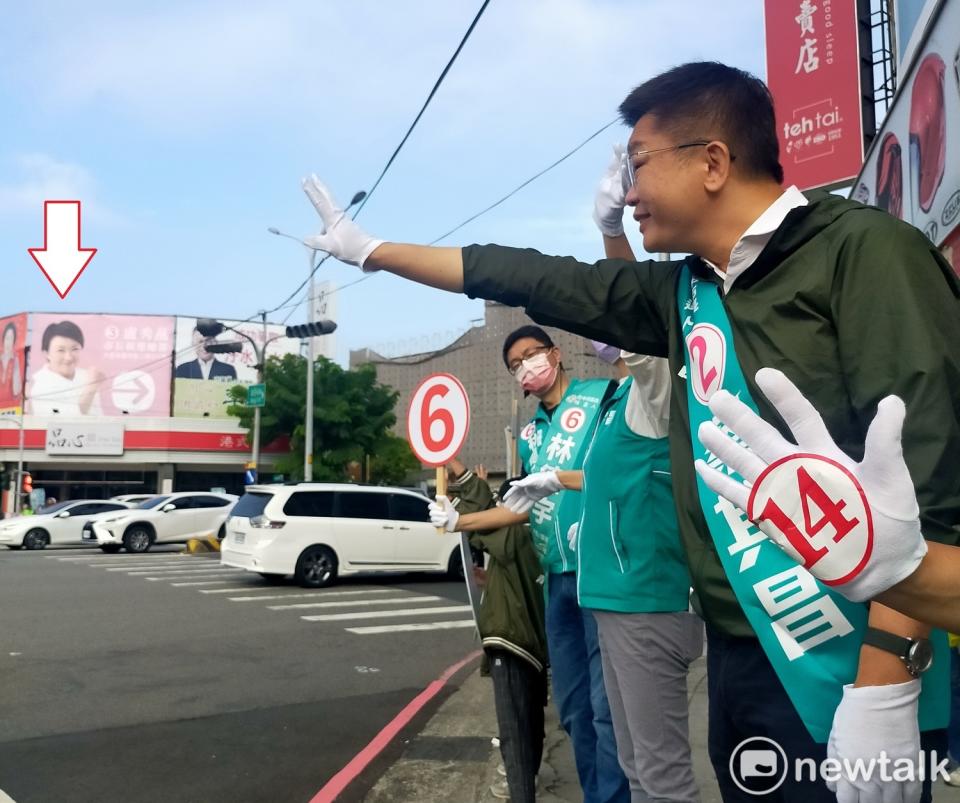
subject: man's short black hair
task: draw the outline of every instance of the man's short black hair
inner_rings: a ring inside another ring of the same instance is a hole
[[[41,347],[44,352],[48,351],[51,342],[53,338],[58,336],[74,340],[84,347],[84,337],[80,328],[74,323],[70,321],[63,321],[55,323],[49,325],[43,333]]]
[[[544,346],[553,348],[555,344],[547,333],[541,327],[534,325],[525,325],[511,332],[506,338],[503,345],[502,354],[502,358],[505,366],[509,368],[507,356],[510,349],[519,339],[530,338],[536,340]]]
[[[618,108],[623,122],[632,127],[645,115],[654,115],[658,126],[676,136],[679,143],[704,139],[716,139],[726,143],[741,170],[752,177],[769,176],[779,183],[783,183],[783,169],[780,163],[773,99],[767,86],[759,79],[747,72],[716,62],[694,62],[678,66],[647,81],[633,90]]]

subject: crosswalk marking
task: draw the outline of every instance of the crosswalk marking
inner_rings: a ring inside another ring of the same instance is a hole
[[[254,596],[228,597],[229,601],[240,602],[296,598],[319,598],[389,593],[395,593],[393,589],[373,589],[367,590],[332,591],[322,592],[316,591],[312,592],[281,594],[270,596]],[[205,592],[201,591],[200,593],[224,593],[228,591],[236,591],[236,589],[220,589],[215,591]],[[261,590],[256,588],[251,588],[244,591],[256,591]],[[261,589],[265,590],[274,590],[272,589]]]
[[[232,580],[215,580],[183,582],[176,582],[170,583],[171,587],[190,587],[216,585],[231,583],[233,587],[229,589],[217,589],[223,591],[237,592],[243,586],[236,583]]]
[[[207,566],[199,565],[194,566],[190,565],[182,565],[170,566],[162,564],[139,564],[127,566],[114,566],[103,570],[110,573],[119,572],[128,572],[145,571],[164,572],[209,570],[215,568],[219,569],[220,565],[216,562]]]
[[[301,619],[312,622],[333,621],[356,619],[390,618],[441,613],[461,613],[473,610],[469,604],[462,606],[430,607],[399,610],[369,611],[302,616]]]
[[[368,635],[401,632],[440,630],[476,627],[473,619],[440,622],[397,624],[393,625],[367,626],[352,628],[344,628],[346,632],[361,635]]]
[[[267,606],[269,610],[286,610],[354,606],[382,605],[389,604],[402,604],[441,601],[446,598],[434,595],[410,596],[390,598],[386,599],[380,598],[369,600],[343,600],[331,602],[301,603],[286,605],[275,605]]]
[[[187,576],[194,578],[207,578],[214,579],[222,577],[224,576],[221,574],[210,574],[199,572],[201,573],[192,573]],[[148,581],[163,581],[171,579],[169,576],[163,575],[165,576],[144,576],[144,579]],[[141,576],[140,574],[135,576]],[[172,579],[178,579],[177,577]]]
[[[133,576],[162,575],[169,577],[173,577],[201,573],[206,573],[235,574],[244,570],[235,569],[228,567],[212,567],[204,569],[200,567],[190,569],[149,569],[129,571],[128,575]]]

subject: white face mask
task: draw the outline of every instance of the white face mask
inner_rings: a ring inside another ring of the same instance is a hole
[[[558,370],[558,365],[551,365],[547,353],[540,353],[522,361],[521,366],[516,375],[517,380],[525,391],[536,394],[541,393],[549,389],[555,382]]]

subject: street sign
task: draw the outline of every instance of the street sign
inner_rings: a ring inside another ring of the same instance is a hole
[[[265,384],[254,384],[247,387],[246,401],[246,405],[250,407],[265,407],[266,391]]]
[[[408,441],[414,454],[426,465],[437,467],[443,466],[458,454],[466,440],[469,429],[470,417],[469,399],[461,382],[450,374],[438,373],[425,378],[414,391],[407,414]]]
[[[257,470],[254,468],[245,469],[244,476],[244,485],[252,485],[257,483],[258,479],[257,474]]]

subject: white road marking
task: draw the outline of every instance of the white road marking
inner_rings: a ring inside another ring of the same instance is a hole
[[[170,583],[171,587],[190,587],[214,585],[220,585],[228,583],[232,583],[234,588],[228,589],[217,589],[223,591],[236,591],[242,587],[242,585],[237,584],[232,580],[212,580],[204,581],[178,582]]]
[[[197,573],[192,573],[188,576],[195,578],[208,578],[213,579],[224,576],[221,574],[214,574],[199,572]],[[172,579],[168,576],[164,575],[165,576],[147,576],[143,578],[149,581],[162,581]]]
[[[358,590],[325,592],[313,591],[315,592],[279,594],[272,596],[230,597],[228,601],[235,601],[240,602],[295,598],[317,598],[376,594],[391,593],[395,593],[393,589],[372,589],[370,590]],[[218,593],[225,592],[226,590],[210,591],[209,593]],[[248,589],[248,591],[255,591],[259,589]]]
[[[244,571],[228,567],[213,567],[207,568],[197,567],[192,569],[144,569],[127,572],[129,576],[163,575],[168,577],[172,577],[202,573],[229,573],[233,574]]]
[[[424,602],[429,602],[445,600],[444,596],[424,595],[422,596],[409,596],[384,599],[380,598],[369,600],[344,600],[331,602],[301,603],[286,605],[277,605],[267,606],[269,610],[283,610],[338,607],[344,607],[353,605],[360,606],[394,604],[410,604]]]
[[[302,620],[314,622],[356,619],[392,618],[416,615],[427,615],[439,613],[461,613],[473,610],[471,605],[463,606],[432,607],[397,610],[371,611],[302,616]]]
[[[343,628],[347,632],[355,634],[367,635],[388,633],[454,629],[476,627],[473,619],[463,620],[440,622],[373,626],[350,628]]]

